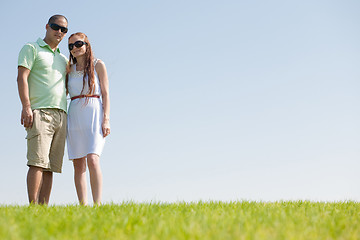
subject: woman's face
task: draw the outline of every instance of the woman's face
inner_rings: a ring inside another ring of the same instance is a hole
[[[69,43],[69,48],[70,52],[73,56],[73,57],[77,58],[83,56],[86,52],[86,44],[83,44],[84,40],[84,38],[80,36],[74,35],[69,40],[68,45]]]

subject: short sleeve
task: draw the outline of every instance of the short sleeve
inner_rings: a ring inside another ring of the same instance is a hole
[[[18,66],[22,66],[31,70],[34,64],[36,56],[36,51],[34,47],[30,44],[26,44],[20,51],[18,59]]]

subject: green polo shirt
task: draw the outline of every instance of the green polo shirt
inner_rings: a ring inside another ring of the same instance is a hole
[[[58,47],[55,52],[40,38],[36,42],[28,43],[20,50],[18,61],[18,66],[22,66],[30,70],[30,73],[28,78],[29,96],[32,109],[49,108],[55,108],[67,111],[67,105],[65,85],[66,67],[68,60],[63,54],[61,54]]]

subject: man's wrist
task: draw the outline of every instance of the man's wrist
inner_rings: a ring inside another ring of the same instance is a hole
[[[23,107],[23,109],[29,109],[30,108],[31,110],[31,105],[29,104],[24,104]]]

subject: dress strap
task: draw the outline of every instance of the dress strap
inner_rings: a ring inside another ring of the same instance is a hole
[[[101,60],[96,58],[94,60],[94,66],[96,66],[97,62],[99,61],[97,60]]]

